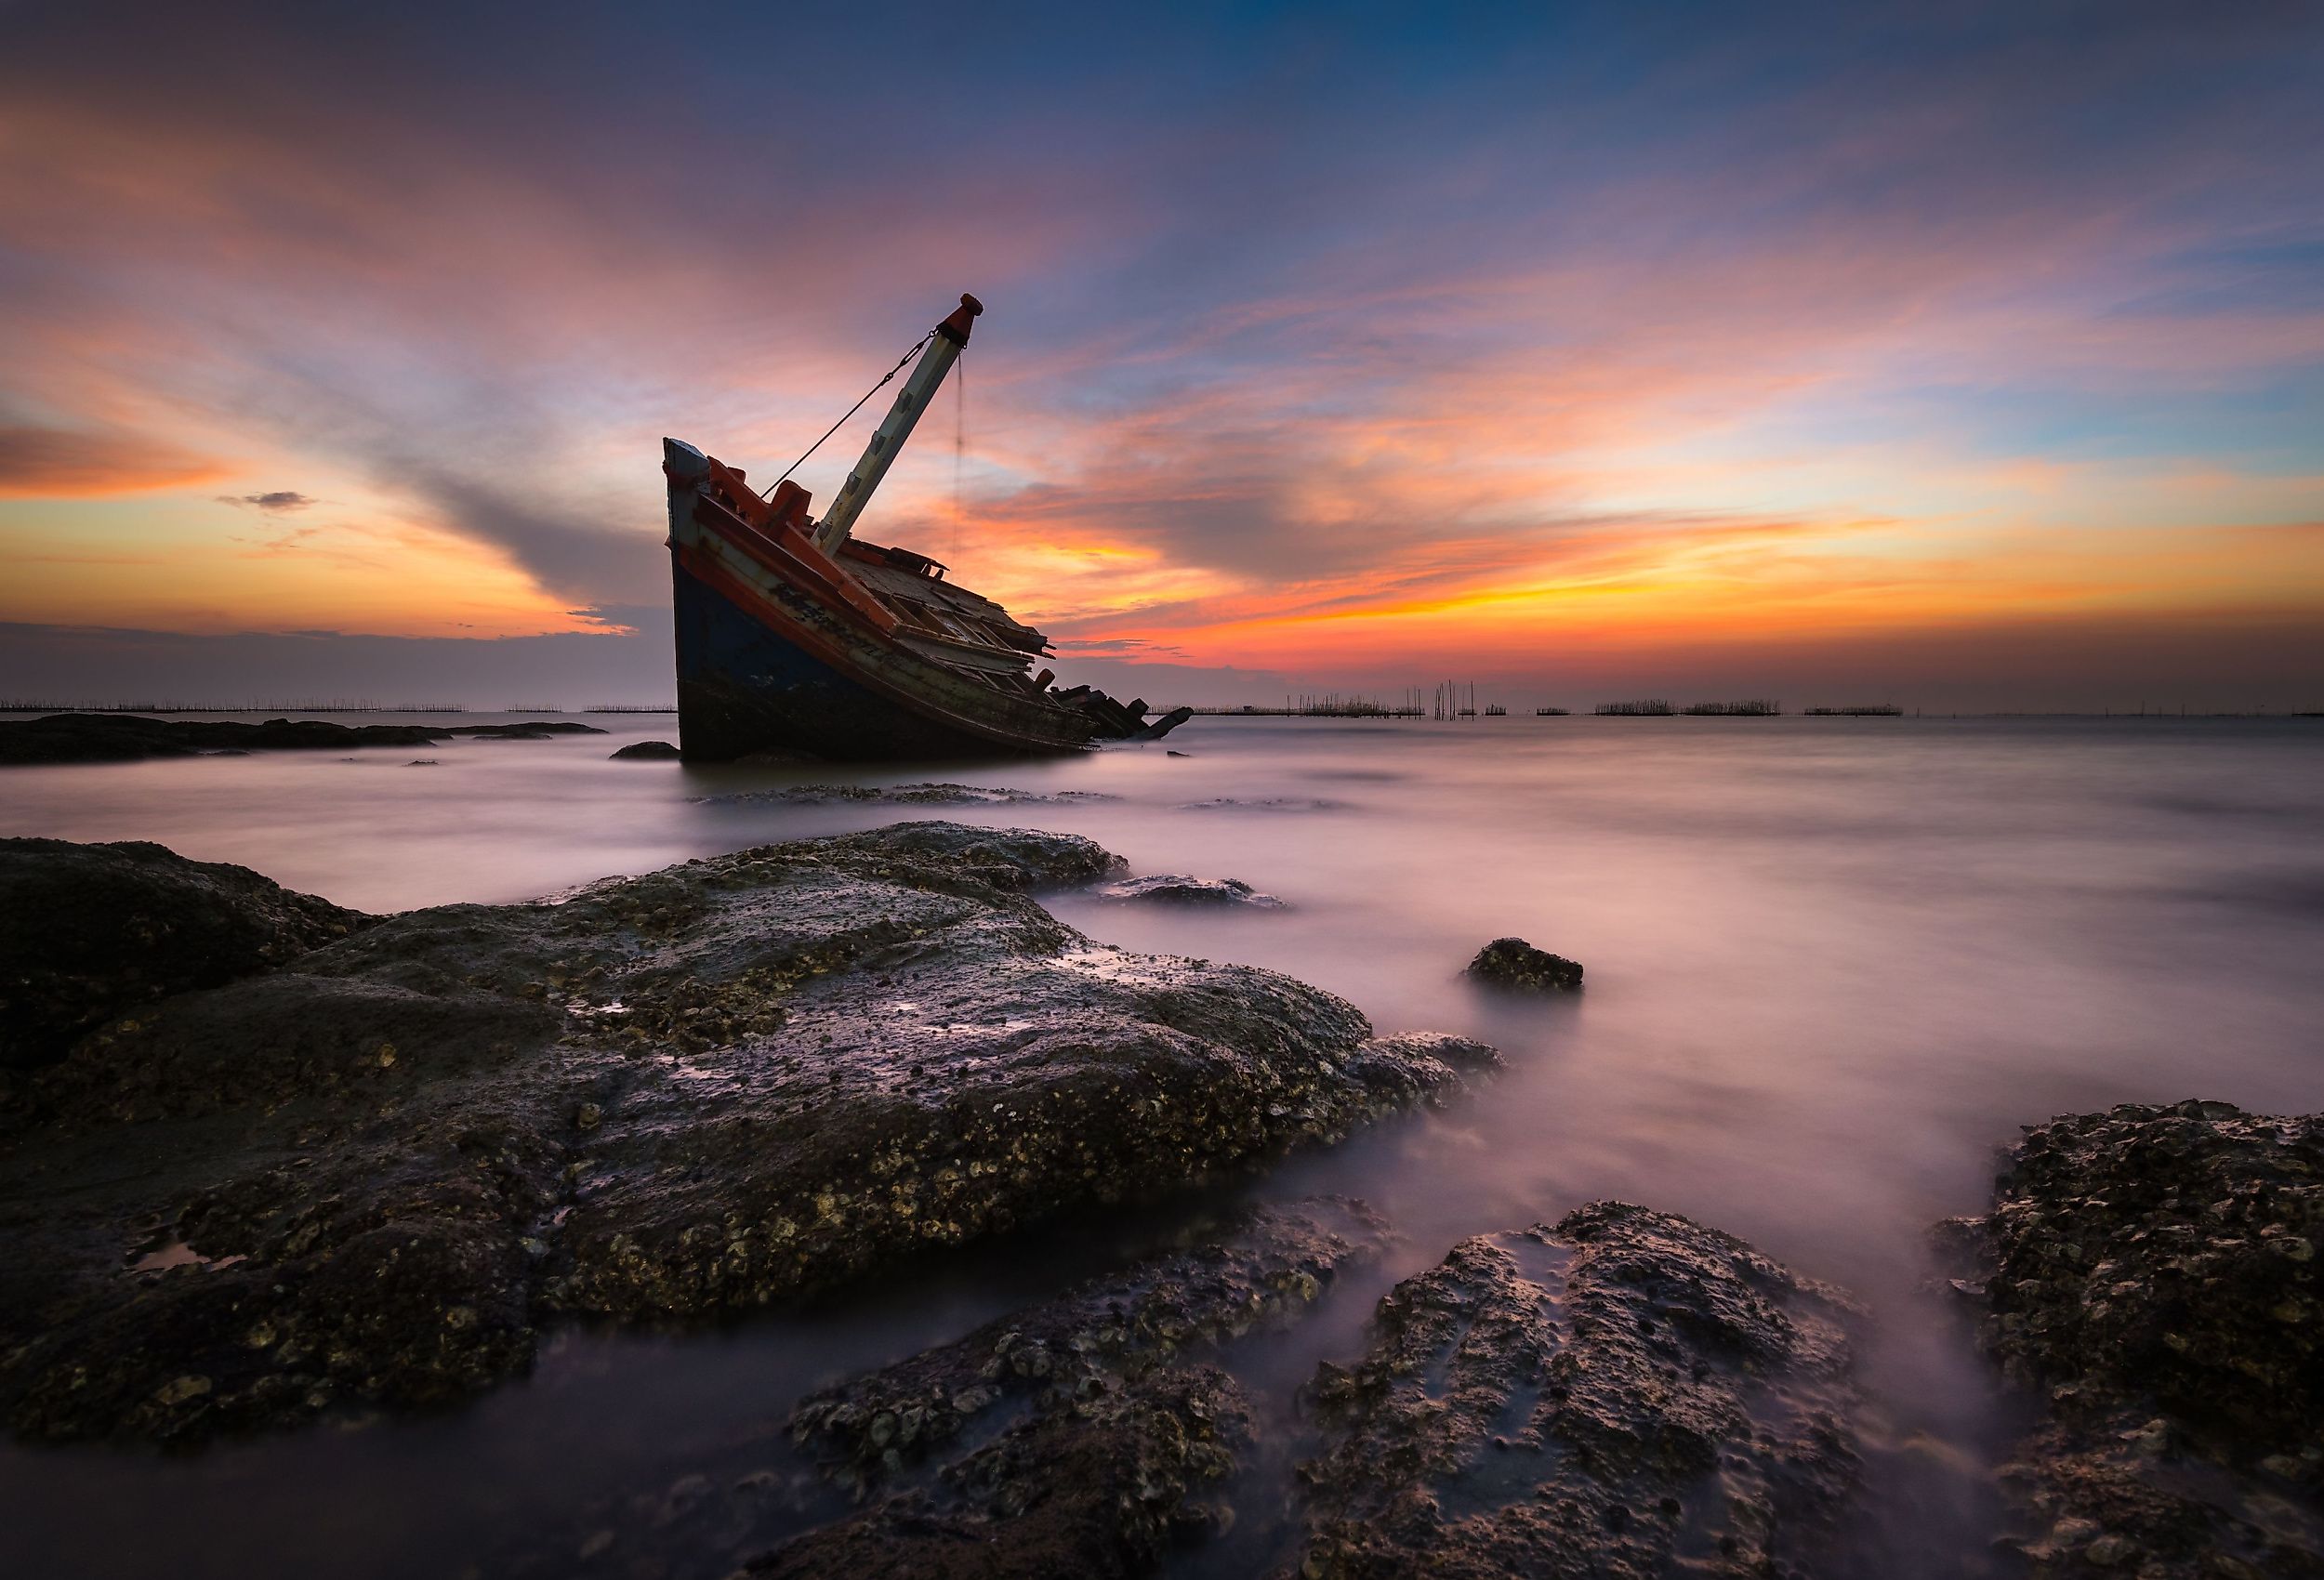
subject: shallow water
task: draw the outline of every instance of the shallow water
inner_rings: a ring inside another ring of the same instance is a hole
[[[1255,1178],[924,1268],[830,1311],[682,1336],[560,1334],[535,1374],[457,1413],[166,1457],[106,1450],[0,1451],[0,1524],[25,1573],[274,1576],[490,1573],[512,1545],[574,1550],[603,1504],[699,1469],[730,1476],[770,1463],[760,1432],[808,1386],[937,1341],[1116,1258],[1235,1195],[1361,1194],[1402,1234],[1389,1265],[1341,1281],[1313,1322],[1231,1355],[1278,1429],[1225,1541],[1185,1560],[1187,1573],[1253,1573],[1280,1557],[1282,1474],[1301,1442],[1290,1392],[1323,1354],[1347,1355],[1378,1293],[1466,1235],[1526,1224],[1608,1194],[1691,1214],[1855,1292],[1875,1310],[1864,1365],[1879,1410],[1862,1573],[1950,1574],[1987,1547],[1996,1517],[1978,1468],[2006,1438],[2011,1415],[1923,1283],[1922,1227],[1984,1205],[1993,1148],[2050,1113],[2199,1096],[2276,1112],[2324,1108],[2324,720],[1532,719],[1468,721],[1196,720],[1159,745],[1059,763],[863,772],[724,769],[605,760],[620,741],[668,735],[673,719],[614,720],[616,735],[567,740],[8,770],[0,781],[0,831],[85,839],[150,838],[368,910],[524,897],[751,843],[928,816],[1084,832],[1147,872],[1241,877],[1293,908],[1226,915],[1052,898],[1056,912],[1104,941],[1274,967],[1348,996],[1384,1031],[1444,1028],[1500,1046],[1509,1072],[1444,1113],[1400,1120]],[[702,797],[806,783],[929,780],[1108,794],[1118,800],[953,809],[722,803]],[[1459,968],[1484,941],[1509,932],[1585,962],[1589,987],[1571,1001],[1512,1006],[1467,989]],[[704,1552],[699,1573],[724,1573],[733,1555]]]

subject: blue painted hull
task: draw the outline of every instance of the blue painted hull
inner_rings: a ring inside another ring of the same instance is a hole
[[[680,746],[687,758],[725,762],[763,751],[803,753],[831,760],[931,760],[1007,757],[1013,754],[988,740],[922,717],[852,678],[786,639],[687,570],[672,556]]]

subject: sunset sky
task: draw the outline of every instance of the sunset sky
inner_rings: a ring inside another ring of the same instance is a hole
[[[1948,707],[2324,704],[2324,7],[2234,5],[837,7],[5,5],[0,123],[0,693],[449,696],[474,704],[648,700],[670,694],[658,439],[671,433],[771,479],[969,289],[984,300],[958,400],[948,390],[859,530],[927,551],[1056,639],[1066,675],[1192,703],[1472,679],[1514,704],[1654,690]],[[821,508],[847,472],[884,397],[800,471]]]

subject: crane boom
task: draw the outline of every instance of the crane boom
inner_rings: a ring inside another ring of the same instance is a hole
[[[814,543],[828,555],[846,540],[853,525],[967,343],[973,319],[983,312],[982,304],[973,296],[963,293],[959,308],[934,329],[928,347],[831,506],[815,529]]]

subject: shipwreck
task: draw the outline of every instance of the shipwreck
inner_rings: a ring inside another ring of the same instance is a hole
[[[956,758],[1072,753],[1119,741],[1157,739],[1189,715],[1184,708],[1153,720],[1142,699],[1122,704],[1089,687],[1056,688],[1052,670],[1030,671],[1051,647],[1041,633],[949,577],[947,566],[905,547],[881,547],[852,535],[854,526],[966,344],[982,304],[969,296],[889,373],[918,362],[833,503],[819,520],[810,515],[811,495],[786,474],[766,491],[753,490],[745,473],[679,440],[665,439],[680,746],[688,760],[728,761],[762,753],[799,753],[831,761]]]

